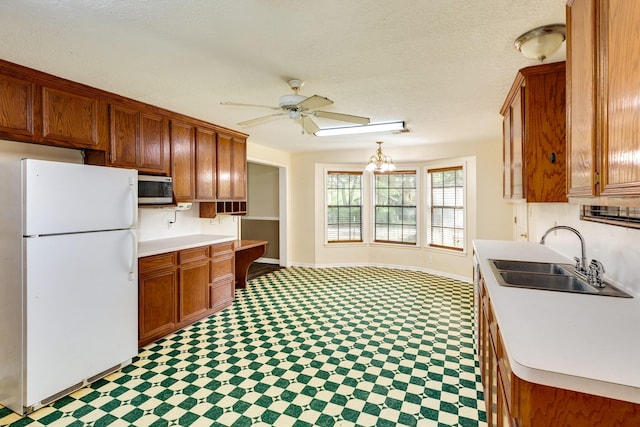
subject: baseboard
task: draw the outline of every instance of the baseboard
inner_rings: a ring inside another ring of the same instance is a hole
[[[259,258],[254,262],[270,264],[280,265],[280,261],[279,259],[267,258],[261,258],[263,257]]]

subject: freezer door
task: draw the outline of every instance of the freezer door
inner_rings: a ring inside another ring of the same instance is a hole
[[[137,354],[137,273],[131,281],[130,270],[136,266],[131,265],[135,251],[135,242],[132,236],[133,230],[112,231],[29,238],[23,239],[25,260],[26,305],[25,370],[26,377],[25,406],[30,406],[65,389],[131,358]]]
[[[133,170],[28,159],[22,160],[24,214],[23,223],[23,235],[44,235],[90,231],[120,229],[134,227],[137,217],[137,171]]]

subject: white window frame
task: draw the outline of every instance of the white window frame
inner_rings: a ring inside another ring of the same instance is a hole
[[[330,247],[334,247],[346,245],[360,246],[367,243],[367,238],[368,234],[367,227],[367,221],[368,215],[366,211],[369,202],[366,197],[367,192],[367,175],[362,169],[350,167],[342,167],[337,165],[323,169],[323,213],[324,223],[323,227],[324,233],[324,245]],[[328,182],[329,172],[335,172],[356,173],[361,174],[361,224],[361,241],[329,241],[328,236]]]
[[[367,173],[371,176],[367,183],[370,185],[369,198],[369,203],[368,207],[370,230],[368,235],[371,245],[386,245],[395,247],[410,248],[421,248],[422,230],[422,177],[421,168],[417,166],[402,165],[397,171],[389,173],[400,172],[414,172],[416,177],[416,242],[412,243],[385,241],[376,241],[376,225],[375,214],[376,202],[375,173]]]
[[[469,224],[468,220],[469,198],[469,189],[467,167],[467,162],[464,160],[453,160],[426,163],[423,168],[423,175],[425,182],[424,201],[424,226],[423,230],[424,243],[423,247],[430,250],[452,254],[466,255],[469,247]],[[456,249],[431,245],[431,188],[431,177],[428,171],[434,169],[453,168],[462,166],[462,172],[464,183],[463,187],[464,191],[463,206],[463,245],[462,249]]]

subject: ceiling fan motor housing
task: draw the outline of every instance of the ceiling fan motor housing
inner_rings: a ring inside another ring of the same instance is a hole
[[[304,96],[296,94],[292,94],[288,95],[284,95],[279,98],[279,106],[285,109],[292,110],[297,109],[297,104],[298,104],[308,98]]]

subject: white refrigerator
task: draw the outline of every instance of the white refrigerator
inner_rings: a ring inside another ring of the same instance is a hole
[[[129,363],[137,353],[137,243],[135,229],[137,218],[137,171],[132,170],[28,159],[0,165],[4,208],[0,209],[0,267],[6,273],[0,283],[0,403],[20,414],[28,413]]]

